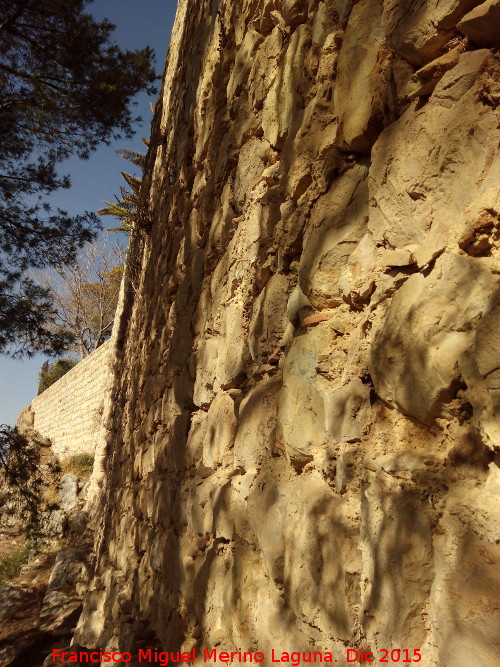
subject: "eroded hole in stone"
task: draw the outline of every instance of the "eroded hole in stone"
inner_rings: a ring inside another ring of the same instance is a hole
[[[366,373],[360,377],[361,381],[365,386],[369,386],[370,390],[369,399],[370,405],[373,405],[379,398],[375,390],[373,381],[369,373]]]
[[[312,461],[313,461],[313,456],[309,455],[304,455],[303,457],[299,458],[294,457],[290,457],[290,463],[294,469],[298,474],[301,474],[306,465]]]
[[[373,386],[373,383],[371,377],[369,373],[366,373],[360,377],[361,381],[364,385],[369,385]]]
[[[447,399],[443,403],[442,411],[445,416],[449,418],[456,418],[461,425],[471,421],[473,414],[473,408],[467,396],[467,386],[464,380],[460,377],[453,382],[447,393]]]
[[[492,209],[484,209],[478,216],[466,233],[462,237],[459,241],[459,246],[463,251],[472,256],[478,257],[482,257],[491,255],[493,250],[500,246],[500,219],[496,211]]]
[[[491,255],[496,246],[498,247],[500,239],[500,235],[499,230],[490,228],[490,230],[485,229],[477,231],[472,240],[463,250],[469,255],[475,257],[486,257]]]
[[[449,451],[446,459],[447,463],[453,466],[471,465],[486,470],[489,464],[494,458],[494,453],[486,446],[477,430],[473,427],[469,425],[463,427],[454,434],[454,443]]]
[[[417,98],[417,101],[415,107],[415,111],[416,111],[420,110],[429,100],[431,96],[427,95],[425,96],[421,96]]]

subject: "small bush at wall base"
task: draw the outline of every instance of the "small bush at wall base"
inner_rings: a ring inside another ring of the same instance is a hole
[[[31,548],[27,541],[18,551],[0,560],[0,584],[10,580],[18,576],[23,565],[27,562]]]
[[[56,361],[50,365],[44,363],[44,367],[39,374],[39,379],[38,394],[40,394],[62,377],[78,363],[75,359],[68,358],[64,358]]]
[[[71,473],[80,478],[88,476],[92,473],[94,461],[94,456],[90,454],[80,453],[72,456],[64,460],[61,465],[63,474]]]

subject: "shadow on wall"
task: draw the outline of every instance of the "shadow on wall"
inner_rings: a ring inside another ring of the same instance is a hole
[[[157,647],[174,652],[204,640],[228,650],[237,639],[251,648],[262,637],[296,644],[294,649],[333,642],[338,650],[346,646],[419,645],[435,639],[446,662],[468,616],[471,635],[485,637],[480,649],[498,639],[475,600],[471,584],[462,587],[469,592],[458,601],[454,579],[465,582],[479,574],[486,587],[491,581],[489,566],[490,545],[483,542],[478,507],[488,507],[475,481],[484,481],[488,456],[480,442],[468,460],[446,459],[455,438],[448,428],[435,426],[436,406],[455,399],[456,360],[471,323],[488,310],[475,299],[475,289],[492,287],[474,259],[439,260],[427,275],[411,276],[399,290],[374,341],[372,378],[379,396],[420,421],[413,421],[384,404],[375,394],[360,435],[342,440],[330,437],[324,451],[314,447],[300,466],[294,466],[276,427],[281,368],[254,369],[245,354],[226,385],[208,371],[201,383],[200,348],[210,336],[222,366],[236,347],[247,343],[218,331],[208,316],[200,325],[202,309],[216,309],[209,284],[217,267],[209,233],[227,183],[234,179],[240,146],[226,115],[233,35],[220,32],[217,3],[191,2],[182,38],[180,62],[190,64],[171,81],[174,106],[165,137],[160,136],[160,115],[155,119],[145,181],[153,196],[151,239],[146,240],[144,275],[133,305],[123,315],[122,326],[128,329],[119,361],[109,443],[109,463],[94,587],[89,594],[80,628],[83,644],[131,649]],[[299,230],[295,237],[280,217],[281,195],[274,193],[256,217],[260,236],[244,250],[256,252],[248,287],[241,300],[241,339],[245,337],[259,283],[259,270],[281,222],[288,246],[273,270],[286,272],[302,251],[303,220],[294,219]],[[219,388],[233,401],[239,434],[229,436],[218,460],[212,441],[218,431],[207,423]],[[346,198],[345,227],[352,230],[351,246],[366,221],[364,210],[366,158],[356,171],[363,172]],[[237,216],[237,205],[226,210],[223,254],[229,248],[233,232],[248,231],[254,219]],[[320,218],[318,236],[311,242],[315,257],[330,231],[340,246],[344,228],[327,217]],[[216,307],[228,309],[242,282],[235,269],[246,257],[227,257],[227,270],[234,273],[232,296]],[[202,147],[194,147],[199,86],[205,93]],[[430,314],[426,304],[444,300],[454,305],[457,288],[465,299],[447,314]],[[168,162],[155,182],[147,175],[159,151],[167,150]],[[453,273],[456,261],[465,262],[460,281],[435,280],[437,270]],[[441,318],[438,341],[427,339],[428,317]],[[238,3],[225,4],[232,25],[241,20]],[[303,278],[307,283],[318,276],[313,264],[304,262]],[[352,412],[346,397],[337,410],[342,424]],[[291,167],[281,176],[283,188],[293,190]],[[375,458],[392,458],[372,466],[365,461],[368,447]],[[279,74],[275,113],[286,80]],[[334,467],[344,470],[341,485],[332,481]],[[347,349],[348,332],[340,332],[338,348]],[[434,394],[423,385],[435,370]],[[220,37],[222,49],[215,54],[208,44]],[[254,191],[245,194],[247,205],[258,203]],[[255,316],[255,331],[265,330],[259,314]],[[195,400],[196,382],[206,400]],[[297,414],[296,431],[302,429],[301,414]],[[400,308],[397,297],[409,293]]]

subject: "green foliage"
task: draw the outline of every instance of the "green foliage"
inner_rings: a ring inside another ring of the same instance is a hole
[[[11,497],[15,500],[19,517],[23,522],[28,539],[36,540],[41,534],[42,519],[45,509],[43,499],[43,491],[46,484],[43,479],[40,467],[40,443],[33,441],[28,441],[17,429],[4,425],[0,425],[0,479],[10,491]]]
[[[49,365],[48,368],[42,368],[39,374],[39,379],[38,392],[39,394],[49,387],[62,377],[78,363],[75,359],[69,358],[61,358]]]
[[[98,219],[92,212],[70,217],[65,211],[51,209],[46,197],[56,190],[70,187],[69,177],[57,174],[57,165],[73,154],[86,159],[98,145],[120,137],[131,137],[133,124],[136,120],[130,110],[133,97],[142,89],[154,93],[153,52],[148,48],[136,51],[122,50],[111,41],[114,26],[107,21],[96,21],[84,11],[90,0],[0,0],[0,352],[21,355],[41,351],[58,354],[64,349],[65,337],[46,326],[51,317],[51,305],[46,292],[24,276],[26,270],[62,265],[72,261],[81,246],[94,238],[100,226]]]
[[[67,330],[51,331],[46,325],[54,317],[54,306],[49,290],[37,285],[29,278],[22,276],[22,272],[7,269],[0,258],[0,353],[15,349],[14,356],[31,355],[35,350],[43,351],[47,354],[60,354],[67,349],[73,340],[73,334]],[[1,211],[0,213],[0,252],[1,250]]]
[[[92,473],[94,461],[94,456],[89,454],[81,453],[72,456],[64,460],[62,464],[62,474],[71,473],[80,478],[88,477]]]
[[[140,177],[132,175],[123,171],[120,173],[130,189],[120,186],[120,197],[115,196],[116,202],[113,203],[105,201],[106,207],[100,209],[96,212],[101,216],[108,215],[112,215],[120,220],[121,226],[108,229],[108,231],[123,232],[128,234],[131,232],[133,225],[137,222],[140,197],[140,190],[142,182],[142,172]],[[142,152],[129,149],[122,149],[116,153],[121,157],[128,160],[143,171],[145,163],[146,155]],[[146,146],[150,145],[148,139],[142,139]]]
[[[31,548],[30,543],[26,542],[19,550],[8,556],[0,560],[0,584],[10,580],[18,576],[23,565],[27,562]]]

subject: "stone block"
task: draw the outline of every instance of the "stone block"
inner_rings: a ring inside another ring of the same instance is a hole
[[[445,255],[437,261],[434,270],[426,277],[420,274],[411,276],[396,293],[381,325],[374,333],[372,348],[371,373],[377,393],[385,400],[407,414],[428,423],[441,414],[443,405],[452,399],[463,381],[460,365],[461,361],[474,352],[476,331],[482,318],[486,318],[499,285],[499,280],[489,269],[488,264],[481,260],[457,255]]]
[[[487,0],[464,16],[457,26],[458,30],[464,34],[477,45],[481,47],[498,47],[500,44],[500,4],[499,0]]]

